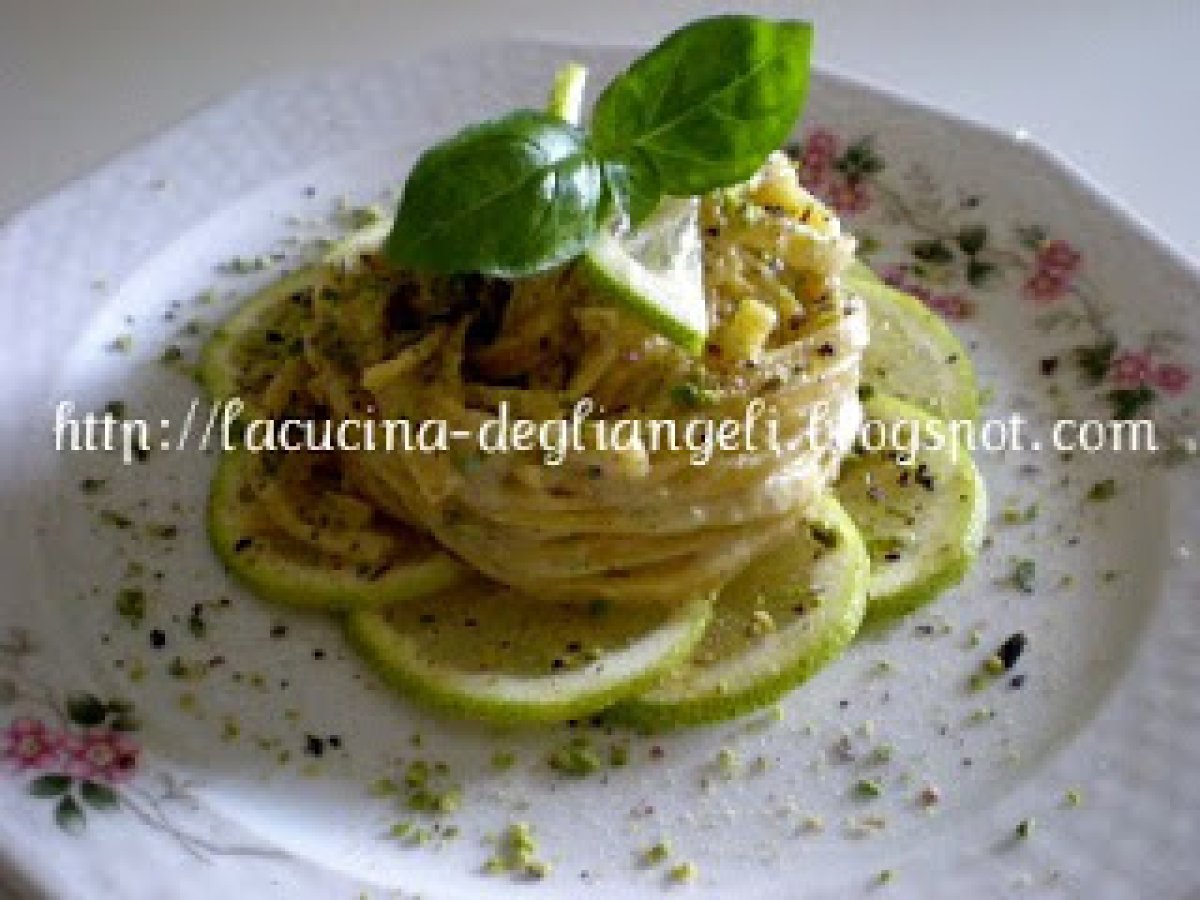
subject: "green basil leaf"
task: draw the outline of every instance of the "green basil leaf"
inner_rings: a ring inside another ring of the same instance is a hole
[[[395,264],[438,273],[477,273],[510,278],[533,274],[558,266],[581,253],[594,234],[606,209],[606,182],[599,159],[591,151],[583,131],[553,116],[538,111],[519,111],[500,119],[468,128],[422,155],[406,182],[393,227],[385,245],[385,253]]]
[[[643,161],[630,163],[616,162],[605,163],[605,173],[619,213],[626,220],[626,224],[637,227],[654,211],[662,197],[662,193],[655,170]]]
[[[678,196],[696,195],[747,179],[789,137],[806,99],[812,36],[810,24],[796,21],[773,22],[749,16],[722,16],[701,20],[676,31],[609,84],[595,104],[592,121],[593,146],[605,158],[652,166],[663,193]]]

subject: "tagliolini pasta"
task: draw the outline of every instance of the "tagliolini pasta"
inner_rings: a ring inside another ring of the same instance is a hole
[[[762,437],[753,450],[718,451],[705,466],[694,465],[688,447],[651,446],[637,439],[602,448],[596,431],[588,430],[586,448],[551,466],[538,451],[486,455],[469,441],[438,453],[365,451],[342,454],[346,480],[358,496],[437,541],[486,576],[537,596],[675,603],[718,588],[789,529],[826,490],[859,422],[859,359],[867,340],[865,312],[839,281],[855,249],[834,215],[799,184],[792,162],[776,153],[749,182],[702,198],[700,205],[709,342],[700,358],[691,356],[652,331],[593,287],[577,265],[516,282],[472,276],[442,277],[396,271],[371,252],[344,266],[325,266],[311,286],[312,315],[301,364],[280,368],[267,396],[314,403],[332,419],[444,419],[451,429],[474,432],[506,403],[512,416],[541,421],[566,418],[581,397],[593,400],[596,420],[674,420],[745,420],[750,404],[762,404],[762,420],[775,420],[774,447]]]

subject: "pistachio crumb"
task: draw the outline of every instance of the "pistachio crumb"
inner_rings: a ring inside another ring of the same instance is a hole
[[[688,883],[694,881],[698,874],[697,866],[692,861],[686,861],[673,866],[669,871],[669,875],[672,881],[679,883]]]
[[[854,786],[854,794],[858,797],[864,799],[874,799],[880,797],[883,791],[881,782],[877,779],[859,779]]]
[[[722,748],[719,752],[717,758],[717,767],[721,774],[726,778],[731,778],[735,776],[739,768],[739,760],[735,752],[728,748]]]
[[[513,752],[497,750],[493,754],[491,758],[491,765],[494,770],[499,771],[507,771],[513,768],[516,762],[516,757]]]
[[[552,752],[548,761],[551,768],[565,775],[576,777],[584,777],[598,771],[602,766],[602,759],[586,738],[580,737],[573,740]]]
[[[645,865],[651,866],[656,865],[666,860],[669,856],[671,851],[669,842],[664,840],[660,840],[645,850],[641,855],[642,860]]]

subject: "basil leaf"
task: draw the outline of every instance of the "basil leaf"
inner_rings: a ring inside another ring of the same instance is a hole
[[[773,22],[749,16],[722,16],[702,20],[677,30],[608,85],[595,104],[592,121],[593,146],[604,158],[625,161],[634,169],[651,167],[664,194],[679,196],[696,195],[745,180],[789,137],[806,98],[812,33],[809,23],[796,21]]]
[[[626,225],[637,227],[654,211],[662,197],[662,192],[653,168],[648,166],[618,162],[604,163],[605,173],[614,195],[614,201]]]
[[[384,252],[395,264],[438,273],[479,273],[508,278],[524,276],[550,269],[582,253],[607,210],[607,188],[601,163],[588,146],[584,132],[555,117],[536,111],[519,111],[500,119],[468,128],[421,155],[408,178]]]

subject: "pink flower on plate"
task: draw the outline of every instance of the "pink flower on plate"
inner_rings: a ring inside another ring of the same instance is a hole
[[[880,279],[886,284],[897,289],[903,289],[907,278],[908,271],[908,267],[902,264],[890,264],[880,272]]]
[[[1053,302],[1064,296],[1070,285],[1067,277],[1059,273],[1041,268],[1025,282],[1024,289],[1027,296],[1039,305],[1045,305]]]
[[[1180,365],[1172,363],[1166,363],[1157,367],[1153,373],[1154,384],[1169,394],[1179,394],[1186,390],[1191,380],[1191,374],[1187,369]]]
[[[899,288],[914,297],[920,300],[925,304],[932,307],[934,301],[932,291],[927,287],[921,284],[912,283],[910,284],[901,284]]]
[[[827,183],[830,173],[830,168],[836,157],[840,143],[836,135],[826,129],[819,128],[810,133],[804,143],[799,162],[801,183],[809,190],[815,193],[820,193]]]
[[[1136,352],[1126,351],[1117,356],[1113,362],[1110,374],[1113,382],[1120,388],[1128,389],[1140,387],[1148,380],[1152,373],[1153,367],[1150,355],[1148,351]]]
[[[119,732],[108,730],[92,730],[72,739],[65,750],[66,771],[73,776],[84,779],[114,783],[125,781],[133,775],[137,765],[139,749],[137,745]]]
[[[840,215],[852,215],[864,212],[870,207],[872,198],[865,182],[861,180],[837,179],[830,186],[828,192],[828,201]]]
[[[970,318],[974,312],[974,306],[972,302],[961,294],[931,296],[926,302],[928,306],[938,312],[947,319],[956,320],[964,320]]]
[[[1037,252],[1037,266],[1041,270],[1067,278],[1077,270],[1081,259],[1081,254],[1067,242],[1062,240],[1052,240],[1044,243]]]
[[[805,157],[811,157],[822,165],[827,165],[833,161],[839,150],[840,140],[834,133],[824,128],[816,128],[808,136],[804,144],[804,153]]]
[[[0,753],[0,758],[15,763],[20,770],[47,768],[58,760],[64,741],[64,735],[52,729],[41,720],[29,718],[18,718],[12,722],[0,733],[3,749]]]

